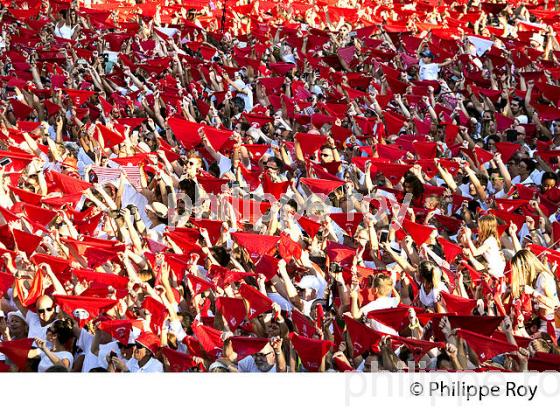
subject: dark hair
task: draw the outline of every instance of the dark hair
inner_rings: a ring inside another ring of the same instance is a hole
[[[418,271],[422,279],[424,279],[429,282],[433,284],[434,272],[435,270],[440,268],[432,262],[428,260],[424,260],[419,263],[418,267]]]
[[[529,158],[523,158],[519,160],[519,163],[525,163],[527,167],[528,172],[530,173],[534,171],[536,167],[535,161]]]
[[[220,265],[226,267],[229,263],[231,259],[231,257],[224,247],[219,246],[215,246],[209,249],[212,255]]]
[[[45,372],[51,373],[68,373],[69,371],[65,366],[61,365],[53,365],[45,370]]]
[[[50,329],[57,339],[60,344],[64,345],[74,337],[73,330],[73,325],[70,319],[60,319],[55,321],[54,321],[50,328]]]
[[[419,198],[422,196],[424,192],[424,188],[422,183],[418,177],[416,175],[409,173],[405,178],[403,182],[403,187],[405,183],[406,184],[410,184],[412,188],[412,193],[414,197],[415,198]]]
[[[541,183],[542,183],[547,179],[552,179],[556,182],[558,182],[558,176],[554,173],[549,171],[545,171],[547,172],[544,172],[541,179]]]
[[[268,161],[272,161],[275,163],[279,170],[280,171],[283,169],[284,165],[283,161],[276,157],[270,157],[267,159],[267,163]]]
[[[108,370],[102,367],[96,367],[89,370],[90,373],[98,373],[108,372]]]

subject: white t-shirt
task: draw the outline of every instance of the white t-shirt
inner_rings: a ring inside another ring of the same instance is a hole
[[[399,299],[392,297],[380,297],[364,306],[360,309],[360,313],[366,316],[371,311],[397,307],[399,303]],[[373,319],[368,319],[367,322],[368,326],[375,330],[385,333],[394,335],[398,335],[398,331]]]
[[[500,278],[504,276],[504,272],[506,263],[497,241],[494,236],[489,236],[484,242],[482,246],[488,246],[488,248],[483,254],[484,259],[488,262],[488,273],[496,278]]]
[[[422,60],[420,60],[419,65],[420,69],[419,72],[419,76],[420,80],[437,80],[438,78],[438,74],[440,70],[440,68],[438,64],[434,63],[425,64]]]
[[[32,311],[28,310],[26,314],[25,320],[29,327],[28,338],[38,338],[42,340],[46,341],[46,335],[47,331],[51,324],[50,323],[45,326],[41,326],[41,323],[38,315]],[[47,346],[50,347],[50,342],[47,342]]]
[[[45,353],[42,350],[40,355],[41,359],[38,366],[38,372],[45,372],[46,370],[54,365]],[[58,358],[63,360],[66,359],[69,361],[69,369],[71,369],[73,364],[74,359],[72,353],[65,351],[59,352],[53,352]]]
[[[82,329],[76,345],[84,352],[84,359],[81,372],[88,373],[92,368],[101,367],[107,369],[108,365],[106,357],[112,351],[117,352],[118,357],[122,359],[119,347],[117,342],[113,341],[106,344],[99,344],[99,352],[97,356],[91,352],[91,347],[95,336],[90,333],[83,329]]]
[[[420,301],[425,307],[429,308],[433,308],[440,298],[440,294],[442,291],[449,292],[447,286],[441,282],[438,288],[433,288],[427,295],[423,285],[421,287],[419,293],[419,297]]]
[[[127,366],[131,373],[150,373],[163,372],[163,364],[153,357],[148,360],[148,362],[142,367],[139,366],[137,360],[133,358],[127,362]]]
[[[257,373],[261,372],[256,365],[256,364],[252,356],[248,356],[238,362],[238,371],[241,372],[253,373]],[[267,372],[276,372],[276,365],[275,365]]]

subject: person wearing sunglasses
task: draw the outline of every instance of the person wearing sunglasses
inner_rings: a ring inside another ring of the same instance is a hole
[[[38,338],[44,340],[46,340],[47,331],[49,327],[56,319],[56,310],[54,301],[50,296],[44,295],[38,298],[35,304],[36,313],[33,312],[22,307],[20,309],[25,316],[25,321],[29,327],[28,338]]]
[[[154,373],[163,372],[163,364],[155,358],[161,345],[160,338],[151,332],[143,332],[136,339],[136,341],[131,359],[126,361],[119,359],[115,354],[111,358],[108,370],[112,372],[150,373]]]

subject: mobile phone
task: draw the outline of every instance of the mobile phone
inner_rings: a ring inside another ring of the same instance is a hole
[[[6,166],[13,162],[12,161],[10,158],[5,157],[0,159],[0,166]]]

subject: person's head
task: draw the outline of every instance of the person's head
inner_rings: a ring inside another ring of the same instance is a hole
[[[263,349],[257,353],[253,354],[253,358],[257,367],[260,372],[268,372],[275,364],[275,354],[273,348],[268,342]]]
[[[71,341],[74,337],[73,328],[73,322],[69,319],[56,319],[48,329],[52,335],[53,338],[52,341],[55,346],[62,347],[68,349]]]
[[[555,187],[556,187],[558,181],[558,177],[555,173],[547,171],[543,175],[541,179],[541,192],[545,192]]]
[[[434,55],[430,50],[425,50],[419,54],[422,59],[422,62],[425,64],[433,63]]]
[[[535,162],[532,159],[528,158],[523,158],[519,160],[518,167],[518,171],[521,178],[523,180],[529,177],[531,173],[535,170],[536,166]]]
[[[133,358],[140,362],[144,363],[146,362],[157,353],[157,349],[159,348],[160,344],[159,338],[153,333],[142,333],[136,340],[133,352]]]
[[[50,296],[44,295],[38,298],[35,305],[37,314],[38,314],[42,327],[52,322],[56,318],[55,306],[54,302]]]
[[[61,365],[53,365],[45,370],[45,372],[50,373],[67,373],[70,371],[65,366]]]
[[[268,173],[272,176],[273,175],[278,175],[283,169],[283,163],[279,158],[273,157],[269,157],[266,162],[265,164],[265,168]]]
[[[418,266],[418,272],[420,276],[424,289],[428,292],[432,289],[438,287],[441,281],[442,274],[441,270],[437,265],[432,262],[428,260],[422,260]]]
[[[527,285],[532,286],[539,274],[543,272],[547,272],[550,273],[547,267],[538,259],[534,253],[526,249],[522,249],[515,254],[511,260],[511,283],[512,295],[515,297],[519,297],[522,291],[522,286]]]
[[[8,312],[6,319],[7,325],[10,332],[11,337],[16,340],[25,338],[28,334],[29,328],[22,314],[18,311],[14,312]]]
[[[409,193],[413,195],[414,198],[418,198],[422,196],[424,189],[423,184],[417,176],[413,174],[408,174],[405,178],[403,182],[403,187],[405,194]]]
[[[147,215],[151,221],[155,224],[167,224],[168,212],[168,208],[163,204],[159,202],[154,202],[150,205],[146,205],[145,209],[147,210]]]
[[[195,154],[190,154],[187,158],[184,164],[183,170],[183,174],[188,176],[189,177],[193,178],[194,177],[198,174],[199,170],[202,169],[202,160],[199,156]]]
[[[487,239],[492,236],[494,236],[498,242],[499,238],[497,226],[497,218],[493,215],[484,215],[478,219],[478,239],[479,243],[483,243]]]
[[[521,144],[525,143],[526,139],[526,130],[524,126],[516,126],[514,129],[516,132],[517,143]]]
[[[118,346],[120,351],[123,358],[127,359],[127,360],[132,358],[134,351],[135,344],[134,343],[130,343],[124,344],[122,342],[118,342]]]
[[[334,153],[333,149],[329,146],[327,145],[323,145],[320,149],[320,162],[323,163],[330,163],[335,161]]]
[[[500,172],[497,168],[493,168],[488,170],[489,177],[493,188],[496,192],[498,192],[502,190],[504,186],[504,179]]]
[[[524,108],[523,104],[523,100],[519,97],[515,97],[511,100],[510,105],[511,111],[514,116],[516,116],[522,114]]]
[[[374,278],[373,283],[374,294],[378,297],[388,297],[392,294],[393,284],[392,278],[384,274],[379,274]]]
[[[560,137],[560,120],[554,120],[551,125],[551,130],[554,138]]]

